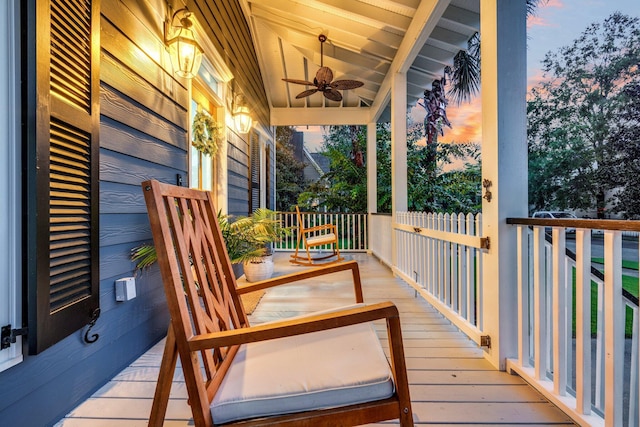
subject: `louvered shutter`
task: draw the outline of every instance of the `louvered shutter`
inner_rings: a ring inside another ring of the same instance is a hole
[[[251,166],[250,175],[251,176],[250,185],[251,202],[250,211],[252,212],[260,207],[260,145],[257,133],[253,132],[250,139],[250,162]]]
[[[34,91],[29,91],[27,103],[28,116],[36,118],[29,124],[36,130],[32,134],[27,129],[28,163],[27,201],[30,215],[27,235],[28,267],[28,337],[30,354],[38,353],[86,325],[99,305],[99,162],[99,33],[100,29],[99,0],[37,0],[29,5],[35,9],[35,20],[27,23],[29,34],[34,36],[34,55],[27,59],[33,74],[28,74],[28,84],[35,84]]]

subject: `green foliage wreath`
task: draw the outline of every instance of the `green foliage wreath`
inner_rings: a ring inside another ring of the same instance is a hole
[[[211,115],[201,110],[195,114],[192,125],[193,139],[192,144],[196,149],[206,155],[213,156],[216,154],[219,148],[222,128],[213,118]]]

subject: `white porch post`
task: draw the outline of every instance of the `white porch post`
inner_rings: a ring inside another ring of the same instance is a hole
[[[371,227],[372,221],[371,217],[373,213],[377,213],[377,158],[376,129],[376,123],[372,122],[367,125],[367,159],[367,201],[368,223],[369,224],[368,231],[369,252],[371,252],[371,244],[374,232]]]
[[[482,227],[483,236],[490,238],[490,248],[483,256],[483,280],[482,311],[484,315],[482,329],[491,339],[491,346],[485,357],[497,368],[505,370],[505,358],[517,356],[516,328],[517,324],[516,230],[506,224],[506,217],[527,217],[527,197],[526,88],[526,0],[482,0],[480,31],[482,35],[481,49],[482,101],[482,179],[491,181],[491,201],[483,199],[482,210],[483,214]]]
[[[369,214],[377,212],[377,158],[376,123],[374,122],[367,125],[367,201],[367,211]]]
[[[407,111],[407,82],[406,73],[397,72],[393,76],[391,84],[391,165],[392,203],[392,224],[396,224],[396,213],[399,211],[406,211],[408,207],[407,196],[407,145],[406,141],[407,131],[406,119]],[[392,263],[393,267],[397,267],[397,254],[396,233],[392,229]]]

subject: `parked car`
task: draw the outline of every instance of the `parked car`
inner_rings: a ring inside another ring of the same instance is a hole
[[[577,219],[574,213],[563,211],[538,211],[533,213],[532,218],[543,219]],[[575,228],[567,228],[566,231],[568,233],[575,233]],[[545,231],[549,233],[551,232],[551,227],[545,227]]]

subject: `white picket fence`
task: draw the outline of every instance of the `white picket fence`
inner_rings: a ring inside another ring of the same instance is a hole
[[[339,213],[317,212],[301,212],[302,221],[305,228],[328,224],[335,224],[339,242],[339,249],[342,251],[361,252],[368,250],[368,234],[367,213]],[[297,243],[298,235],[298,220],[295,212],[278,212],[277,215],[283,226],[292,229],[291,234],[274,244],[274,250],[279,251],[285,251],[294,250]],[[329,246],[318,246],[309,250],[316,252],[319,251],[329,250]]]

